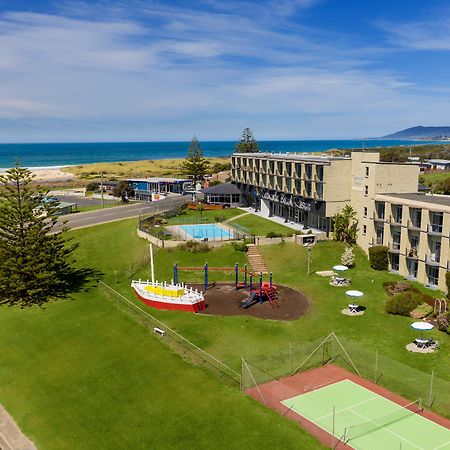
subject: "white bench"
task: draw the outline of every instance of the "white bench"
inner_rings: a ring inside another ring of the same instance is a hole
[[[162,336],[165,336],[166,332],[163,330],[157,327],[154,327],[153,330],[155,334],[158,334]]]

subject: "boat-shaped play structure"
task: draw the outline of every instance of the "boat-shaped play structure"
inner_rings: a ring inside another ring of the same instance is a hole
[[[194,312],[199,312],[206,309],[204,297],[202,292],[192,288],[183,283],[163,282],[155,281],[154,271],[153,252],[151,243],[150,245],[151,280],[133,280],[131,285],[136,295],[141,301],[147,305],[157,309],[168,310],[176,310]]]

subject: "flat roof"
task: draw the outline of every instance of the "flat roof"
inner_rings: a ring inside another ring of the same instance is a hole
[[[296,153],[282,153],[262,152],[257,153],[234,153],[232,156],[246,157],[262,159],[267,159],[267,158],[283,160],[306,161],[326,163],[332,160],[346,160],[351,161],[351,157],[335,156],[330,155],[326,154],[320,155],[312,155]]]
[[[450,207],[450,195],[431,195],[415,193],[405,193],[401,194],[389,193],[380,193],[379,195],[387,196],[406,200],[413,201],[422,202],[431,204],[436,205],[441,205]]]
[[[450,160],[440,159],[429,159],[425,161],[428,163],[445,164],[450,164]]]
[[[186,179],[171,178],[159,177],[150,177],[146,178],[129,178],[125,179],[126,181],[135,182],[151,182],[155,183],[162,182],[174,182],[172,183],[181,182],[192,182],[192,180]]]

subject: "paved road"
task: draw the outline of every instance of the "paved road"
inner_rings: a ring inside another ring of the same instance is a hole
[[[63,216],[53,230],[57,231],[64,226],[73,229],[88,227],[110,222],[122,220],[137,217],[140,215],[149,215],[162,212],[167,211],[190,201],[190,196],[173,195],[156,202],[147,202],[108,208],[87,212],[68,215]],[[66,223],[62,224],[64,220]]]

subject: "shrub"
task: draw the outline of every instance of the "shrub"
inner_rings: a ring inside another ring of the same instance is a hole
[[[354,266],[354,255],[353,250],[351,247],[347,247],[344,251],[341,256],[341,263],[346,266],[350,267]]]
[[[420,295],[410,291],[406,291],[395,295],[389,298],[386,302],[385,308],[386,312],[396,315],[409,316],[412,311],[420,304],[422,303],[421,300]]]
[[[450,271],[447,271],[446,274],[446,279],[447,293],[447,297],[450,298]]]
[[[418,319],[422,319],[430,315],[433,311],[433,307],[431,306],[427,303],[421,303],[410,313],[411,317]]]
[[[383,287],[387,292],[389,296],[392,296],[411,289],[414,292],[421,293],[416,288],[412,289],[412,284],[408,282],[402,282],[398,281],[400,282],[387,282],[383,283]]]
[[[193,253],[205,253],[210,251],[210,250],[209,246],[205,243],[203,243],[195,241],[188,241],[184,243],[183,243],[178,246],[179,249]]]
[[[271,231],[266,234],[266,238],[274,238],[281,237],[284,236],[280,233],[278,233]]]
[[[445,332],[450,333],[450,313],[446,312],[448,313],[443,313],[438,315],[436,319],[437,326],[440,331],[444,331]]]
[[[99,188],[100,184],[97,182],[91,182],[86,185],[86,191],[94,192],[95,191]]]
[[[231,243],[235,251],[246,252],[248,251],[247,243],[244,241],[235,241]]]
[[[373,246],[369,248],[369,257],[370,265],[373,269],[378,270],[388,270],[388,247],[379,245],[377,246]]]

